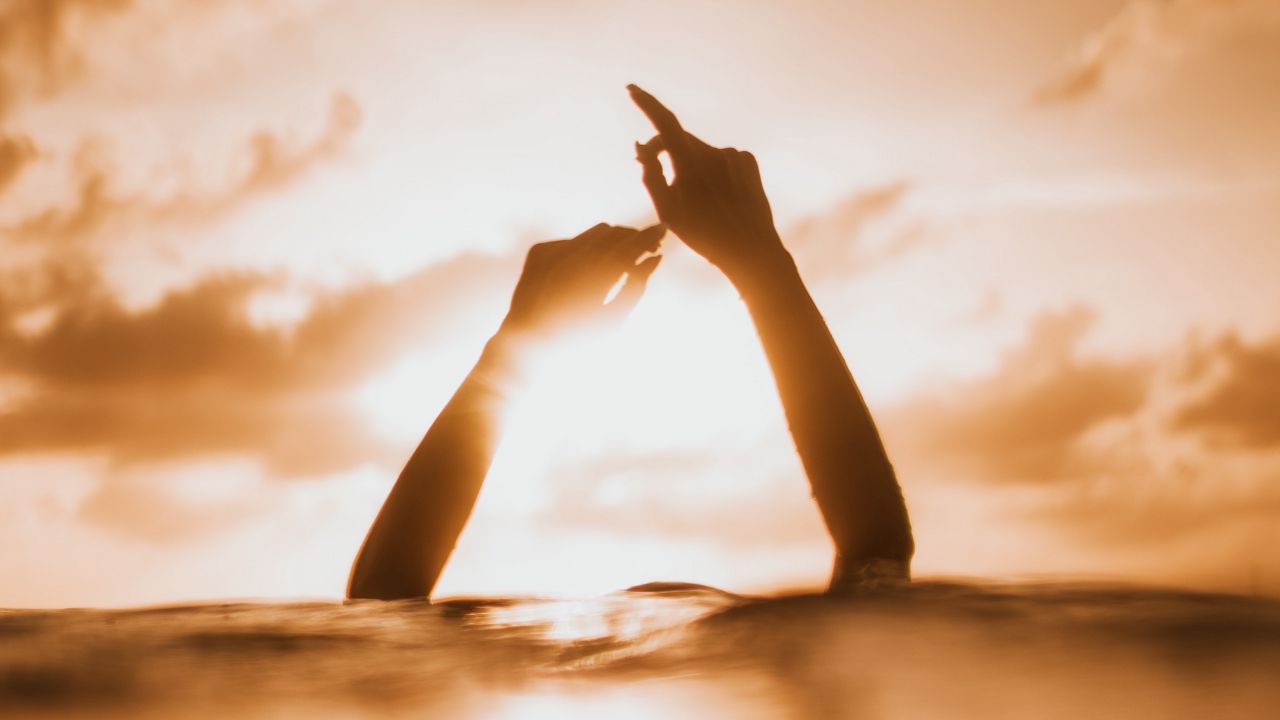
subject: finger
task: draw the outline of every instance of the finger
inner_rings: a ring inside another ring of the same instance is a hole
[[[753,196],[768,209],[768,203],[767,195],[764,190],[758,162],[755,156],[750,151],[742,151],[739,157],[744,174]]]
[[[660,219],[666,222],[673,220],[675,212],[673,191],[667,182],[659,156],[664,147],[662,136],[658,135],[643,144],[636,142],[636,156],[642,167],[642,181],[649,194]]]
[[[663,239],[667,232],[667,227],[660,222],[639,231],[633,241],[635,245],[642,253],[647,252],[657,252]]]
[[[615,297],[606,307],[613,317],[620,317],[630,313],[638,303],[647,287],[647,283],[661,261],[663,256],[658,255],[648,258],[628,271],[626,281]]]
[[[650,94],[634,85],[628,85],[633,100],[649,119],[662,138],[666,149],[670,155],[677,177],[682,172],[690,169],[697,160],[699,150],[711,149],[710,146],[683,129],[675,115]]]
[[[762,184],[758,162],[755,156],[750,151],[740,151],[737,156],[739,166],[747,179],[758,185]]]
[[[658,132],[665,137],[668,141],[679,140],[684,133],[683,129],[675,115],[652,95],[635,85],[630,83],[627,87],[633,101],[648,118]]]
[[[565,254],[561,257],[567,264],[576,267],[594,264],[599,258],[607,253],[612,246],[619,238],[626,237],[635,232],[632,228],[617,227],[604,223],[599,223],[571,240]]]
[[[635,266],[637,260],[646,253],[657,252],[660,246],[660,242],[666,233],[666,226],[661,223],[636,231],[631,235],[621,239],[616,243],[612,252],[612,256],[629,271]]]
[[[721,155],[722,168],[730,186],[739,197],[750,197],[750,176],[741,153],[735,148],[730,147],[722,150]]]
[[[677,155],[685,150],[710,149],[715,148],[683,127],[674,113],[648,92],[633,84],[628,86],[632,99],[646,115],[655,128],[667,141],[668,150],[675,149]]]
[[[627,285],[636,287],[631,291],[638,293],[642,291],[652,275],[660,264],[664,256],[660,255],[654,255],[637,264],[633,269],[628,272]]]
[[[586,245],[609,234],[615,228],[609,224],[601,222],[593,226],[572,239],[572,242],[578,245]]]

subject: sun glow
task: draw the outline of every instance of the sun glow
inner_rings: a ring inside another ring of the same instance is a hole
[[[698,293],[668,285],[655,287],[622,328],[562,342],[540,359],[527,388],[513,409],[508,442],[547,448],[567,448],[575,454],[652,451],[717,445],[745,435],[756,435],[767,420],[780,412],[766,363],[746,313],[731,291]]]
[[[688,288],[679,277],[665,279],[660,271],[638,308],[618,327],[556,340],[540,350],[527,367],[524,384],[513,387],[500,459],[517,460],[523,473],[531,473],[565,455],[579,457],[619,451],[638,452],[704,447],[755,435],[781,415],[769,370],[746,312],[730,287]],[[419,438],[479,353],[479,347],[464,350],[455,345],[445,350],[412,352],[358,391],[354,400],[380,434],[399,443]]]

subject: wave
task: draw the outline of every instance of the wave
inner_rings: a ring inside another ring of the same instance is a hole
[[[1280,716],[1280,602],[1270,599],[1109,585],[920,582],[881,585],[838,596],[805,594],[755,598],[685,583],[651,583],[594,599],[478,598],[438,602],[224,603],[118,610],[0,611],[0,717],[26,717],[439,717],[1024,718],[1130,717],[1247,718]]]

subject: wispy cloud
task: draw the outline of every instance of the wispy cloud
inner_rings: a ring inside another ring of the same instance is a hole
[[[273,131],[260,131],[251,138],[241,152],[247,159],[247,167],[226,188],[210,191],[181,191],[160,199],[144,195],[120,195],[113,192],[108,170],[96,163],[91,152],[82,152],[76,163],[80,179],[75,201],[71,206],[49,208],[35,213],[3,230],[4,234],[17,241],[64,244],[89,236],[109,226],[124,224],[134,225],[206,223],[230,211],[249,198],[280,190],[299,180],[316,168],[340,156],[360,127],[362,118],[360,107],[352,97],[338,92],[332,98],[324,128],[316,137],[304,142],[293,141]],[[0,146],[0,163],[4,161],[3,146]]]
[[[1269,0],[1133,0],[1105,26],[1082,44],[1063,71],[1036,91],[1035,101],[1046,104],[1068,104],[1082,101],[1103,91],[1122,77],[1140,78],[1154,68],[1167,66],[1198,45],[1226,30],[1268,23],[1280,28],[1280,7]]]
[[[918,244],[923,238],[923,227],[904,218],[903,206],[912,189],[910,182],[898,181],[855,193],[828,211],[815,214],[798,222],[785,232],[786,240],[806,276],[817,282],[832,280],[845,280],[898,257]]]

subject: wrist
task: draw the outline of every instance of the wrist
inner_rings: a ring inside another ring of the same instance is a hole
[[[802,283],[795,261],[791,254],[777,241],[731,264],[722,265],[721,269],[743,298],[749,300],[776,288]]]
[[[486,343],[475,366],[475,372],[488,379],[490,385],[508,387],[519,383],[525,375],[525,366],[531,340],[525,333],[509,328],[504,325]]]

